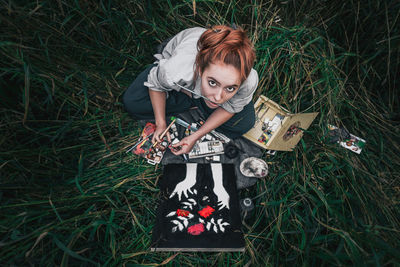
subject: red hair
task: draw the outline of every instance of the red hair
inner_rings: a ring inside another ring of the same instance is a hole
[[[241,28],[234,29],[228,26],[221,25],[217,25],[205,31],[200,37],[197,43],[198,51],[195,62],[194,82],[196,81],[198,76],[207,68],[210,63],[214,63],[220,61],[233,66],[240,72],[241,83],[242,82],[247,79],[256,58],[253,46],[251,42],[248,38],[245,31]]]

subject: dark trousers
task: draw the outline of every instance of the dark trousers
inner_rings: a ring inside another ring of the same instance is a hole
[[[141,120],[154,119],[154,114],[148,90],[148,87],[144,86],[144,82],[147,81],[147,77],[153,65],[152,65],[139,74],[135,80],[124,93],[123,98],[123,102],[126,110],[133,118]],[[197,99],[191,98],[183,92],[178,92],[173,90],[168,92],[169,95],[166,101],[166,116],[176,115],[185,111],[195,106],[199,108],[204,115],[206,120],[211,115],[214,110],[208,107],[202,98]],[[229,120],[216,129],[231,138],[235,138],[240,136],[252,128],[255,122],[255,114],[253,101],[247,104],[241,112],[237,113]]]

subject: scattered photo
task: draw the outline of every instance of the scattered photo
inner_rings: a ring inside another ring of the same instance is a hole
[[[331,139],[337,140],[337,144],[338,143],[343,147],[350,150],[355,153],[360,154],[366,143],[367,142],[363,139],[352,134],[342,134],[338,135],[337,133],[340,133],[339,128],[333,125],[328,124],[328,130],[329,128],[330,132],[339,136],[335,139],[331,137]]]

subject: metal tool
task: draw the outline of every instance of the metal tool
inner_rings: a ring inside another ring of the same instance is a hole
[[[222,105],[217,103],[213,101],[212,101],[206,97],[200,94],[196,93],[193,91],[183,86],[178,84],[179,83],[174,82],[175,86],[176,85],[182,89],[202,98],[209,101],[210,102],[218,106],[220,106]]]

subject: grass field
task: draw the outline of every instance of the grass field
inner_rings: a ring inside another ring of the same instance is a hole
[[[273,266],[346,265],[391,266],[400,264],[400,127],[399,79],[400,67],[400,2],[395,0],[347,1],[210,1],[139,1],[135,0],[107,1],[25,1],[1,0],[0,5],[0,148],[0,264],[8,266],[99,265],[147,265]],[[293,152],[279,152],[274,156],[264,155],[271,168],[268,177],[250,188],[240,191],[240,197],[251,196],[256,204],[255,212],[243,223],[246,245],[245,253],[151,253],[149,249],[159,191],[157,186],[162,169],[146,164],[143,160],[123,152],[137,139],[141,127],[125,113],[120,98],[137,74],[154,61],[152,56],[157,45],[167,38],[188,27],[235,23],[244,27],[255,44],[260,82],[256,95],[264,94],[292,112],[319,112],[318,116]],[[360,155],[327,142],[327,123],[344,126],[352,133],[366,140],[366,146]]]

